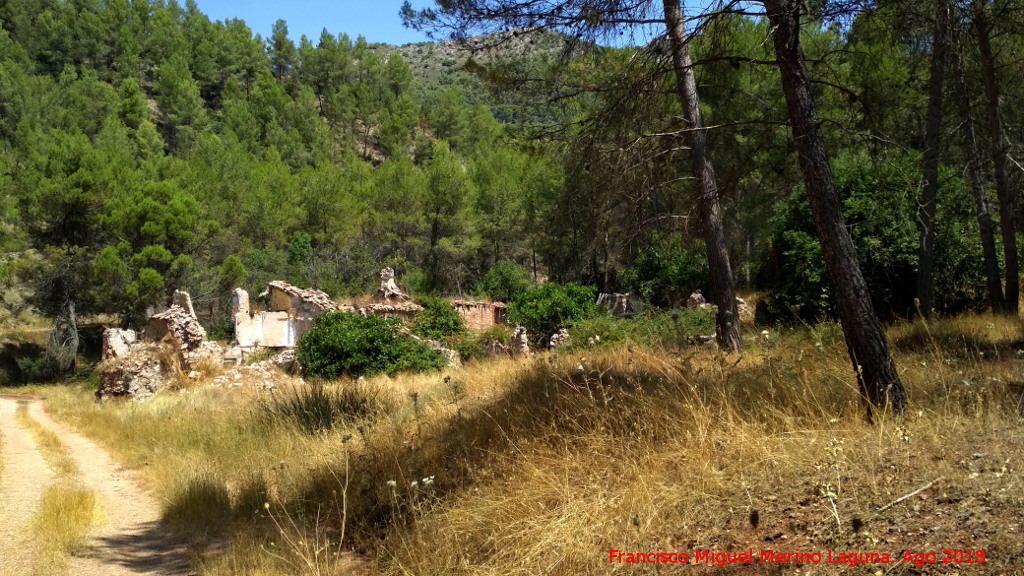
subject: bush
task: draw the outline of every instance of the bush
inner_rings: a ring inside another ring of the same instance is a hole
[[[372,315],[361,316],[348,312],[334,312],[318,316],[311,330],[302,336],[298,345],[298,359],[306,376],[334,379],[343,375],[358,376],[384,373],[391,375],[404,370],[417,372],[439,369],[447,365],[447,361],[442,355],[400,331],[400,321]]]
[[[688,336],[713,334],[715,330],[715,313],[709,309],[683,309],[670,311],[659,311],[627,318],[619,318],[608,315],[601,315],[579,322],[570,332],[574,347],[589,346],[592,340],[595,345],[619,344],[628,342],[645,345],[677,346],[686,345]]]
[[[596,292],[593,287],[579,285],[572,283],[561,285],[551,282],[540,288],[523,293],[508,305],[508,319],[510,323],[523,325],[536,338],[547,338],[563,326],[571,326],[580,321],[594,317],[597,313]]]
[[[494,265],[483,277],[478,287],[479,292],[493,299],[504,302],[510,302],[516,298],[534,287],[534,282],[529,272],[522,266],[510,260],[503,260]]]
[[[417,315],[413,328],[414,333],[423,338],[427,338],[439,341],[450,342],[454,339],[464,336],[467,332],[465,320],[448,301],[441,298],[429,296],[420,298],[419,303],[425,308]]]
[[[896,161],[874,161],[864,156],[847,156],[836,161],[835,175],[836,187],[843,203],[843,211],[874,306],[880,317],[913,315],[919,240],[916,197],[920,173],[915,163]],[[774,230],[759,272],[759,283],[771,293],[764,300],[773,319],[799,318],[813,322],[833,315],[829,281],[805,191],[800,188],[777,207],[772,223]],[[961,311],[984,301],[984,278],[981,267],[982,259],[974,236],[968,237],[966,231],[976,229],[970,200],[955,172],[943,171],[937,207],[934,281],[935,309],[946,312]]]
[[[622,280],[631,293],[638,295],[644,300],[658,307],[671,307],[683,301],[695,290],[700,289],[710,293],[710,274],[704,241],[698,240],[687,243],[680,237],[659,236],[654,239],[650,248],[638,258],[631,267],[622,272]]]

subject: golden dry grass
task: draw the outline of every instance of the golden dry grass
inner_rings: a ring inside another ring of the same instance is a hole
[[[262,411],[267,392],[202,388],[161,395],[145,403],[91,403],[79,389],[48,390],[53,413],[111,448],[123,462],[142,469],[152,488],[168,502],[167,517],[183,531],[201,536],[201,525],[227,537],[227,546],[205,556],[202,574],[537,574],[607,574],[609,551],[691,551],[702,548],[886,551],[985,548],[991,560],[971,573],[1012,573],[1023,554],[1024,492],[1018,471],[1021,458],[1024,330],[1020,322],[988,315],[899,324],[888,331],[912,405],[906,419],[867,423],[840,331],[834,324],[750,333],[742,358],[703,348],[651,349],[638,344],[582,350],[530,360],[493,360],[446,372],[324,384],[376,398],[384,409],[314,434]],[[933,488],[884,512],[877,508],[941,476]],[[650,573],[650,566],[615,565],[617,573]]]
[[[34,573],[40,575],[66,574],[69,570],[68,558],[80,550],[85,543],[92,527],[99,523],[101,514],[98,500],[95,492],[79,484],[80,471],[61,440],[51,431],[43,427],[29,415],[26,404],[16,409],[16,421],[30,432],[37,447],[55,475],[54,483],[46,488],[38,511],[34,514],[31,525],[35,544]]]

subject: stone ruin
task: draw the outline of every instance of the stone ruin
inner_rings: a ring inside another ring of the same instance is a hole
[[[700,290],[696,290],[696,291],[692,293],[687,300],[687,309],[693,309],[698,308],[706,304],[706,301]]]
[[[373,295],[374,302],[380,304],[394,304],[402,302],[408,302],[412,299],[400,290],[395,281],[395,272],[391,267],[382,268],[380,275],[381,279],[381,285],[378,291]]]
[[[150,316],[142,341],[134,330],[112,328],[104,331],[102,346],[102,364],[100,368],[100,386],[96,393],[97,398],[125,396],[141,399],[151,396],[179,374],[195,374],[194,370],[204,361],[219,364],[227,362],[240,363],[242,354],[233,355],[215,342],[205,340],[207,334],[198,321],[188,292],[175,291],[170,308]]]
[[[206,333],[197,318],[192,305],[190,295],[186,292],[176,290],[172,298],[172,305],[168,310],[154,315],[150,318],[146,331],[146,338],[153,341],[160,341],[168,337],[172,338],[183,351],[195,350],[205,339]]]
[[[629,293],[601,293],[598,297],[596,305],[608,308],[613,316],[619,317],[628,315],[636,311],[632,307],[633,303]]]
[[[553,350],[560,347],[571,345],[571,336],[566,328],[562,328],[549,338],[549,348]]]
[[[687,301],[687,309],[704,308],[711,306],[706,301],[700,290],[697,290],[690,295]],[[737,313],[742,320],[747,320],[752,319],[752,312],[747,305],[744,299],[739,297],[735,297]]]
[[[529,355],[530,352],[529,347],[527,331],[525,327],[517,325],[513,332],[511,343],[512,351],[513,355]]]
[[[242,348],[264,347],[271,348],[292,348],[296,346],[301,336],[311,328],[316,317],[325,313],[344,309],[335,304],[326,293],[313,289],[302,290],[283,281],[273,281],[268,284],[268,290],[260,295],[267,297],[270,310],[257,313],[251,311],[249,295],[244,289],[236,288],[233,295],[233,311],[235,326],[235,343]]]
[[[493,327],[505,325],[506,305],[500,302],[487,302],[464,300],[453,300],[452,304],[456,311],[464,318],[469,329],[477,331],[485,331]]]
[[[374,314],[383,316],[387,318],[396,318],[406,322],[412,321],[423,308],[413,302],[411,297],[402,292],[395,282],[395,273],[392,268],[388,267],[381,270],[381,286],[373,297],[374,303],[359,308],[354,311],[362,315]]]

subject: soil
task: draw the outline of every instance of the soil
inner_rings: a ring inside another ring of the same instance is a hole
[[[32,573],[33,554],[28,525],[41,500],[42,493],[54,477],[27,431],[17,424],[13,416],[19,403],[26,403],[31,417],[56,434],[65,445],[80,471],[81,484],[95,492],[101,504],[103,523],[93,529],[84,550],[70,559],[70,573],[83,576],[113,576],[146,575],[186,576],[193,574],[186,543],[169,532],[160,523],[160,506],[154,498],[142,489],[130,472],[117,465],[107,453],[92,442],[52,420],[46,412],[42,400],[0,398],[0,432],[3,436],[2,465],[0,474],[0,576]]]

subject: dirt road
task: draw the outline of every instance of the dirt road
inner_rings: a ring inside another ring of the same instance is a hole
[[[30,541],[29,521],[40,504],[42,493],[52,480],[53,475],[34,443],[30,434],[17,423],[14,417],[18,404],[27,402],[30,416],[59,436],[81,472],[80,483],[95,492],[102,506],[104,523],[93,530],[85,551],[70,559],[70,573],[79,576],[122,576],[139,575],[184,576],[193,574],[185,544],[167,532],[159,523],[160,507],[155,499],[139,487],[130,473],[116,464],[106,452],[97,445],[54,421],[46,414],[42,402],[0,397],[0,432],[3,442],[0,481],[0,576],[16,576],[32,574],[33,548]]]

